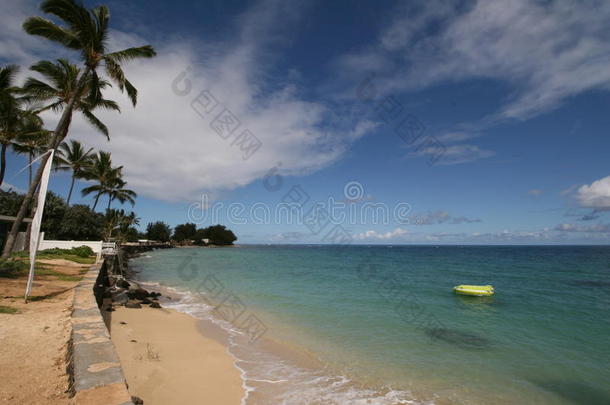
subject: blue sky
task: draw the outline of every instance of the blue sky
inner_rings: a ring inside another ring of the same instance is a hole
[[[257,1],[175,2],[143,1],[107,1],[113,16],[112,44],[116,49],[149,43],[160,53],[156,59],[129,65],[126,72],[141,93],[137,109],[130,108],[124,96],[111,90],[109,96],[121,101],[123,114],[100,114],[111,130],[110,143],[76,117],[71,136],[94,148],[112,151],[114,162],[125,166],[126,181],[139,195],[135,209],[143,225],[158,218],[173,225],[191,220],[207,226],[212,221],[229,225],[243,243],[325,243],[327,231],[338,224],[358,243],[509,244],[608,243],[610,235],[610,168],[608,164],[610,110],[610,4],[602,1],[575,2],[489,1],[327,2]],[[9,0],[0,31],[0,62],[27,66],[39,59],[73,55],[21,32],[19,25],[27,15],[38,14],[36,1]],[[315,202],[323,202],[327,211],[335,204],[332,225],[316,234],[302,222],[297,206],[289,219],[282,210],[294,185],[309,197],[302,210],[306,213]],[[10,155],[6,182],[21,190],[28,182],[25,173],[15,175],[25,164],[23,157]],[[54,174],[50,188],[63,196],[69,187],[69,173]],[[236,128],[214,125],[227,114],[240,123]],[[271,218],[259,218],[255,210],[270,212]],[[269,185],[281,175],[281,187]],[[76,200],[90,205],[92,197]],[[50,127],[57,117],[47,116]]]

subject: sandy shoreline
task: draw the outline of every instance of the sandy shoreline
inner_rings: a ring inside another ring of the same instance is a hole
[[[203,335],[197,325],[197,319],[185,314],[167,308],[157,309],[144,306],[140,309],[120,307],[108,314],[110,318],[108,324],[112,340],[116,348],[128,383],[130,394],[142,398],[147,405],[179,403],[239,404],[245,393],[239,371],[235,366],[233,357],[227,352],[227,347],[220,339]]]

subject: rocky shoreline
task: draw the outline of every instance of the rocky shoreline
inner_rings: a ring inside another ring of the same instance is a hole
[[[111,267],[113,271],[109,271],[103,283],[103,288],[98,293],[99,296],[98,301],[101,311],[111,312],[116,310],[116,306],[123,306],[127,308],[138,309],[145,305],[155,308],[162,308],[159,299],[162,295],[159,291],[150,291],[144,288],[134,279],[138,273],[130,269],[128,264],[130,259],[137,257],[146,252],[154,250],[154,247],[142,246],[128,246],[127,249],[122,246],[117,254],[122,256],[120,261],[117,255]]]

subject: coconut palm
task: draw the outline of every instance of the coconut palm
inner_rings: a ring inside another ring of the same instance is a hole
[[[135,199],[137,195],[134,191],[124,188],[128,183],[121,179],[123,178],[117,177],[110,182],[105,193],[109,196],[108,204],[107,209],[110,209],[111,203],[116,199],[122,204],[129,202],[133,207],[135,204]]]
[[[77,99],[87,90],[92,101],[102,98],[101,91],[95,84],[101,81],[97,69],[103,66],[106,74],[121,90],[126,92],[135,107],[137,97],[137,90],[126,78],[121,65],[130,60],[153,57],[156,53],[151,46],[134,47],[116,52],[108,52],[109,22],[110,14],[107,6],[100,6],[89,10],[75,0],[44,0],[41,5],[41,10],[58,18],[64,24],[60,25],[44,17],[30,17],[23,24],[25,31],[32,35],[36,35],[61,44],[67,48],[79,52],[84,68],[80,73],[75,90],[67,101],[56,127],[50,148],[56,149],[67,134]],[[40,182],[48,157],[42,157],[41,163],[24,199],[9,234],[1,258],[8,258],[13,248],[18,230],[22,223],[35,190]]]
[[[58,113],[64,110],[72,98],[75,97],[73,111],[78,111],[100,132],[109,138],[109,133],[107,127],[93,114],[93,110],[101,108],[121,112],[118,104],[111,100],[104,99],[99,92],[112,85],[107,81],[99,79],[95,80],[92,75],[87,77],[84,88],[79,90],[78,82],[81,69],[64,59],[59,59],[55,62],[41,61],[31,66],[30,70],[39,73],[46,81],[31,77],[26,80],[20,92],[24,94],[23,99],[27,101],[47,104],[38,111],[51,110]],[[68,119],[68,125],[64,127],[64,133],[60,134],[61,139],[65,138],[72,115]]]
[[[14,140],[18,135],[22,126],[24,116],[21,107],[21,102],[17,96],[17,89],[14,85],[15,76],[18,71],[18,67],[13,65],[0,68],[0,165],[0,186],[3,182],[6,168],[6,156],[8,148],[11,146]]]
[[[33,117],[29,119],[26,118],[20,131],[12,145],[13,150],[18,154],[28,155],[28,174],[29,184],[32,184],[32,164],[34,159],[38,156],[47,151],[51,136],[50,132],[42,128],[42,121],[37,117]]]
[[[83,174],[84,179],[95,181],[97,183],[85,188],[81,192],[84,197],[90,194],[95,194],[95,199],[92,209],[95,210],[100,197],[103,195],[107,194],[116,180],[121,177],[122,166],[117,167],[113,167],[110,153],[108,152],[101,151],[92,157],[91,163],[86,169]]]
[[[104,237],[106,241],[114,237],[117,242],[122,242],[127,238],[131,228],[140,224],[140,218],[133,212],[126,214],[124,210],[108,209],[106,212],[104,219]]]
[[[81,143],[75,140],[71,140],[70,143],[62,142],[58,150],[58,161],[57,170],[71,170],[72,172],[71,183],[66,203],[69,205],[75,182],[76,179],[84,177],[86,170],[92,162],[92,154],[93,148],[85,150]]]

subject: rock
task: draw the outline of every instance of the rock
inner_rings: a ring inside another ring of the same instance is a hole
[[[156,292],[150,292],[150,297],[155,298],[160,297],[161,295],[160,293]]]
[[[128,324],[126,322],[122,321],[120,321],[120,324],[124,325]]]
[[[149,292],[142,288],[139,288],[131,290],[127,293],[129,297],[128,298],[141,300],[146,298],[149,296]]]
[[[122,305],[127,303],[129,299],[128,293],[124,291],[120,291],[112,295],[112,301],[117,304]]]
[[[115,311],[115,309],[111,306],[110,306],[106,308],[106,311],[109,312]]]
[[[144,401],[140,398],[136,396],[132,396],[131,399],[134,405],[143,405],[144,403]]]
[[[157,302],[152,302],[150,305],[151,308],[162,308],[160,304]]]
[[[116,283],[117,286],[125,289],[129,289],[131,285],[130,283],[123,279],[119,279]]]
[[[142,307],[140,303],[135,302],[131,301],[128,301],[125,305],[126,308],[140,308]]]
[[[139,303],[144,304],[150,304],[153,302],[147,298],[145,298],[139,301],[141,302]]]

